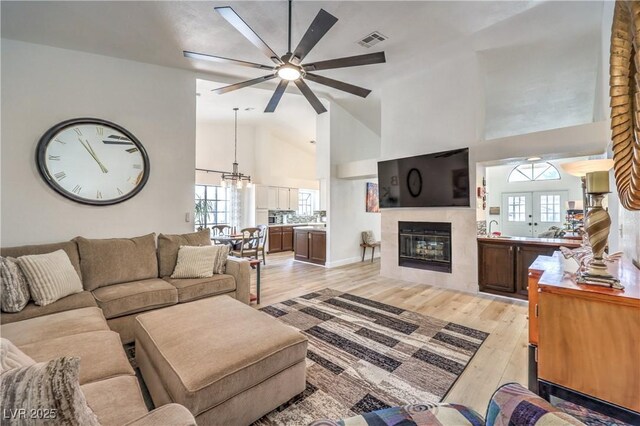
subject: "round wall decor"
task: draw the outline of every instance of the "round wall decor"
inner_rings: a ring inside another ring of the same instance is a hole
[[[36,159],[39,172],[47,184],[56,191],[67,198],[80,203],[92,205],[111,205],[125,201],[140,192],[148,180],[150,168],[149,159],[144,147],[136,137],[121,126],[105,120],[93,118],[77,118],[62,122],[52,127],[41,138],[36,149]]]

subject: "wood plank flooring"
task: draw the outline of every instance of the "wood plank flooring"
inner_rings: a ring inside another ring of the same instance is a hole
[[[379,277],[380,264],[378,259],[373,263],[365,262],[329,269],[319,266],[293,261],[292,253],[282,253],[267,256],[267,264],[262,266],[261,295],[261,307],[324,288],[330,288],[350,293],[491,333],[447,396],[444,401],[464,404],[474,409],[484,416],[487,404],[495,389],[501,384],[509,382],[518,382],[526,386],[527,374],[527,303],[522,301],[484,295],[475,295],[414,283]],[[255,292],[255,272],[252,272],[252,292]]]

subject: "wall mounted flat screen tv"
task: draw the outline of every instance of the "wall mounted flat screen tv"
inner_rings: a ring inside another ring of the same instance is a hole
[[[470,207],[469,160],[469,148],[467,148],[418,156],[378,162],[379,200],[381,208],[412,207]]]

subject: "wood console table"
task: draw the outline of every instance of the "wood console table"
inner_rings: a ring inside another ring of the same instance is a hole
[[[547,399],[556,396],[573,401],[632,424],[640,423],[640,271],[627,258],[610,265],[610,272],[619,278],[625,289],[620,291],[604,287],[576,284],[573,279],[564,275],[561,253],[557,252],[552,256],[539,256],[529,269],[529,324],[530,362],[529,387]]]

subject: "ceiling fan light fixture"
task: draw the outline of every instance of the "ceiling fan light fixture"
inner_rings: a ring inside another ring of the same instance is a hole
[[[279,77],[285,80],[292,81],[299,79],[302,75],[301,71],[296,67],[292,65],[284,65],[278,69],[277,73]]]

